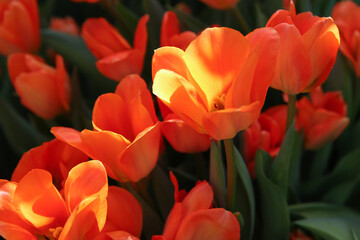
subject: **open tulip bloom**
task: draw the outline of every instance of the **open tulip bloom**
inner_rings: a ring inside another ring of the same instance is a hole
[[[230,0],[144,0],[130,1],[108,0],[0,0],[0,212],[0,239],[19,240],[345,240],[360,239],[360,1]]]

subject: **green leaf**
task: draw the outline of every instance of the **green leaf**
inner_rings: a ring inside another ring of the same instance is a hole
[[[221,150],[219,150],[219,146],[212,141],[211,143],[210,156],[210,172],[209,181],[213,189],[214,193],[214,197],[218,207],[225,207],[226,192],[225,177],[225,173],[223,161],[221,155]]]
[[[310,179],[314,178],[318,178],[318,177],[323,175],[326,169],[331,155],[332,149],[332,142],[331,142],[315,152],[315,155],[313,159],[309,173],[309,177]]]
[[[152,187],[157,205],[163,218],[164,218],[165,220],[174,204],[174,188],[167,175],[162,168],[157,165],[156,165],[154,169],[151,174],[151,181]]]
[[[95,58],[88,49],[85,43],[81,38],[73,36],[59,32],[46,29],[42,31],[42,43],[48,47],[52,48],[58,53],[63,56],[66,61],[76,66],[79,71],[86,76],[88,80],[92,83],[99,89],[100,89],[101,93],[114,91],[116,83],[100,74],[95,65]]]
[[[0,98],[0,123],[4,131],[9,143],[13,149],[20,156],[31,148],[38,146],[44,141],[45,141],[45,137],[39,134],[24,118],[20,116],[12,106],[5,100]]]
[[[235,166],[238,174],[236,185],[237,186],[236,191],[236,202],[235,209],[240,212],[244,220],[244,226],[241,233],[243,239],[249,239],[249,240],[253,238],[253,234],[255,221],[255,200],[253,187],[251,179],[246,165],[241,155],[238,150],[234,147]]]
[[[270,17],[272,14],[278,10],[283,8],[283,0],[264,0],[263,2],[264,6],[264,10],[266,14]]]
[[[258,28],[265,27],[266,24],[268,20],[268,18],[263,12],[261,8],[259,3],[256,1],[254,5],[255,9],[255,23],[256,23],[255,27]]]
[[[255,160],[255,166],[256,174],[258,182],[260,197],[259,198],[261,209],[261,224],[260,222],[261,230],[261,239],[266,240],[270,239],[283,240],[288,240],[290,235],[290,222],[288,209],[284,192],[267,177],[264,170],[267,166],[271,164],[271,157],[265,152],[261,150],[257,152]]]
[[[280,150],[271,167],[269,173],[269,177],[273,183],[280,187],[281,191],[283,192],[284,196],[287,196],[287,191],[289,184],[289,178],[293,178],[290,175],[290,169],[292,169],[293,162],[296,162],[296,158],[301,158],[301,144],[302,142],[297,132],[294,128],[294,120],[292,124],[289,128],[285,136],[281,146]],[[294,172],[291,173],[295,174]]]
[[[310,197],[314,198],[324,195],[328,191],[329,191],[336,186],[345,182],[352,181],[360,176],[360,147],[352,152],[341,158],[336,166],[332,172],[322,177],[307,182],[303,184],[302,188],[302,192],[305,197]]]
[[[187,29],[192,31],[196,33],[198,33],[208,27],[209,26],[193,16],[189,14],[184,13],[173,7],[170,7],[169,5],[168,9],[175,12],[180,22],[184,24]]]
[[[348,208],[342,206],[329,204],[319,203],[309,203],[305,204],[300,204],[288,207],[292,216],[299,218],[305,218],[294,222],[294,224],[312,232],[316,236],[321,237],[324,239],[345,240],[359,239],[360,235],[360,214],[357,212]]]
[[[356,190],[360,183],[360,175],[355,178],[355,179],[338,184],[330,189],[323,197],[322,199],[327,202],[335,203],[340,204],[345,204],[345,203],[351,196]]]

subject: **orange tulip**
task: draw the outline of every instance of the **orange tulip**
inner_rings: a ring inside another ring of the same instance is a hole
[[[177,47],[183,50],[185,50],[192,40],[193,41],[196,37],[198,35],[193,32],[189,31],[181,32],[180,27],[179,21],[175,13],[171,11],[166,11],[163,17],[161,28],[160,45],[163,46],[172,46]]]
[[[8,55],[17,52],[35,52],[39,49],[40,43],[40,31],[38,7],[36,0],[8,0],[0,2],[0,14],[1,18],[0,31],[0,54],[4,55]]]
[[[244,137],[245,141],[244,150],[244,156],[250,172],[253,177],[255,177],[254,164],[255,156],[258,149],[261,149],[268,152],[273,158],[277,155],[280,149],[285,134],[287,111],[287,105],[279,105],[268,109],[260,115],[259,119],[252,124],[249,128],[244,131]]]
[[[59,55],[56,56],[56,67],[55,69],[45,64],[43,60],[37,56],[24,53],[16,53],[8,57],[8,69],[11,81],[19,97],[22,104],[37,115],[45,119],[51,119],[64,112],[70,110],[69,101],[70,103],[70,81],[65,68],[63,58]]]
[[[307,149],[316,149],[320,148],[327,143],[337,138],[347,126],[349,123],[349,119],[347,116],[347,106],[342,97],[341,92],[331,92],[323,93],[322,89],[319,87],[310,92],[311,101],[306,97],[304,97],[297,102],[296,128],[303,131],[304,135],[305,147]]]
[[[203,31],[188,47],[185,51],[174,47],[163,47],[155,51],[153,58],[152,71],[154,76],[153,93],[165,103],[171,110],[192,127],[200,133],[209,135],[215,140],[233,138],[241,130],[245,129],[253,123],[258,117],[262,108],[270,81],[274,73],[271,62],[275,61],[279,39],[278,34],[271,28],[258,29],[245,37],[238,31],[227,28],[210,28]]]
[[[69,35],[78,36],[80,31],[78,26],[75,20],[71,17],[68,16],[64,18],[59,18],[55,17],[51,18],[50,25],[50,29],[69,34]]]
[[[224,10],[231,8],[232,8],[240,1],[238,0],[200,0],[200,1],[209,6],[215,9]]]
[[[144,80],[137,75],[129,75],[122,80],[117,87],[115,94],[111,93],[103,94],[96,100],[93,111],[93,126],[95,131],[85,129],[81,132],[70,128],[58,127],[52,128],[52,133],[59,139],[66,142],[82,151],[93,159],[97,159],[103,162],[110,177],[122,182],[131,181],[136,182],[148,175],[155,166],[158,158],[160,141],[161,136],[160,132],[160,128],[152,101],[151,95]]]
[[[141,74],[143,68],[143,64],[146,51],[147,39],[147,34],[146,25],[149,19],[149,15],[145,15],[139,20],[134,39],[134,45],[133,49],[123,36],[119,34],[119,32],[103,18],[91,18],[85,21],[83,25],[81,34],[84,39],[86,44],[94,56],[99,59],[96,63],[98,70],[104,75],[112,80],[119,81],[129,74]]]
[[[280,46],[276,64],[276,73],[271,83],[271,87],[282,91],[288,94],[294,95],[303,92],[308,92],[320,85],[326,80],[335,62],[340,42],[339,32],[335,24],[331,18],[327,17],[323,17],[313,16],[311,12],[307,12],[296,14],[294,3],[290,2],[290,11],[284,10],[279,10],[273,14],[266,25],[268,27],[272,27],[280,34]]]
[[[1,209],[0,220],[0,235],[7,239],[33,239],[57,239],[61,240],[68,239],[101,239],[100,236],[105,235],[115,235],[120,231],[130,237],[134,236],[127,230],[133,231],[140,235],[142,224],[142,211],[140,205],[131,194],[124,190],[117,187],[111,187],[108,191],[107,177],[105,169],[100,161],[91,161],[79,164],[70,170],[61,194],[52,183],[52,178],[50,173],[42,169],[34,169],[29,172],[17,183],[4,180],[0,180],[0,193],[2,197],[0,200]],[[115,218],[108,215],[106,211],[111,212],[107,207],[111,207],[112,215],[117,215],[121,222],[114,225],[111,221]],[[129,211],[128,209],[134,209],[137,216],[129,216],[129,220],[125,218]],[[116,226],[116,231],[110,228],[104,229],[107,225]]]
[[[80,163],[88,160],[88,156],[83,153],[77,149],[73,147],[68,144],[56,139],[52,140],[53,141],[43,143],[41,146],[32,149],[25,153],[24,153],[12,175],[11,181],[15,182],[19,182],[29,171],[36,168],[41,169],[47,170],[53,176],[53,180],[54,184],[59,190],[63,188],[66,179],[69,171],[75,166]]]
[[[335,4],[332,12],[332,16],[340,32],[341,41],[340,48],[341,52],[350,60],[357,76],[360,77],[360,27],[359,23],[360,19],[360,8],[355,2],[349,1],[342,1]]]
[[[100,161],[93,161],[80,164],[71,170],[65,183],[64,192],[64,199],[60,194],[53,184],[51,174],[44,170],[40,169],[36,169],[32,170],[28,173],[17,183],[1,180],[1,195],[7,197],[0,200],[5,212],[11,213],[11,220],[2,214],[0,220],[0,232],[3,237],[7,239],[82,239],[85,237],[90,240],[94,235],[98,234],[105,224],[107,204],[106,200],[108,189],[106,172]],[[93,179],[92,184],[88,184],[90,179]]]
[[[213,196],[213,191],[210,185],[206,181],[198,182],[196,186],[187,194],[184,190],[179,191],[178,183],[174,175],[170,172],[170,178],[174,185],[175,191],[174,195],[175,199],[175,203],[167,218],[162,236],[153,236],[152,240],[195,240],[219,239],[236,240],[240,239],[240,227],[238,221],[232,213],[221,208],[212,208]]]

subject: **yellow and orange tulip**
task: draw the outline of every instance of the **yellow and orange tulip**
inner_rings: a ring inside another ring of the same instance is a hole
[[[335,62],[340,42],[339,32],[333,20],[329,17],[323,17],[313,16],[311,12],[307,12],[296,14],[295,5],[291,0],[289,10],[279,10],[273,14],[265,26],[272,27],[280,34],[280,46],[276,64],[276,73],[271,83],[271,87],[282,91],[285,93],[293,95],[303,92],[308,92],[320,85],[326,80]]]
[[[19,97],[22,104],[37,115],[45,119],[51,119],[62,113],[70,110],[70,100],[71,96],[70,81],[64,65],[63,58],[59,55],[56,56],[56,67],[55,69],[47,64],[40,58],[34,55],[23,53],[15,53],[8,57],[8,69],[11,81]]]
[[[0,31],[0,54],[5,55],[9,55],[13,53],[20,52],[36,53],[40,46],[40,29],[38,7],[36,0],[7,0],[0,2],[0,14],[1,18]]]
[[[268,28],[258,29],[245,37],[238,31],[228,28],[215,28],[205,29],[188,47],[185,51],[174,47],[163,47],[155,51],[153,58],[152,70],[154,78],[153,93],[165,103],[173,112],[200,133],[205,134],[216,140],[232,138],[240,131],[250,126],[258,117],[262,108],[269,85],[274,73],[272,64],[275,60],[278,49],[279,37],[275,30]]]
[[[93,127],[95,131],[88,130],[86,129],[80,132],[71,128],[59,127],[52,128],[52,133],[59,139],[66,142],[82,151],[90,157],[102,161],[106,168],[109,176],[121,182],[131,181],[136,182],[148,175],[155,166],[158,158],[161,136],[159,123],[155,113],[151,95],[144,80],[137,75],[129,75],[122,80],[117,87],[115,94],[111,93],[103,94],[96,100],[93,111]]]
[[[360,75],[360,28],[359,24],[360,18],[360,8],[355,2],[351,1],[342,1],[337,3],[334,7],[332,12],[332,16],[340,32],[341,41],[340,48],[341,52],[351,61],[353,68],[358,78]]]
[[[119,81],[129,74],[141,74],[143,67],[147,43],[147,32],[146,25],[149,19],[149,15],[145,15],[139,19],[134,38],[134,44],[132,48],[124,37],[119,33],[115,27],[111,25],[103,18],[93,18],[86,20],[82,27],[82,31],[81,34],[86,44],[91,52],[98,60],[96,63],[98,70],[105,76],[115,81]]]

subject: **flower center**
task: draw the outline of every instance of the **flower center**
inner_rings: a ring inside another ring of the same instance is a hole
[[[219,97],[220,96],[216,96],[213,100],[213,102],[211,106],[211,110],[210,110],[211,112],[224,109],[225,107],[225,94],[223,94]]]
[[[44,235],[39,235],[37,236],[37,240],[57,240],[59,237],[61,233],[61,232],[63,229],[62,227],[59,227],[55,228],[51,228],[49,229],[49,233]]]

